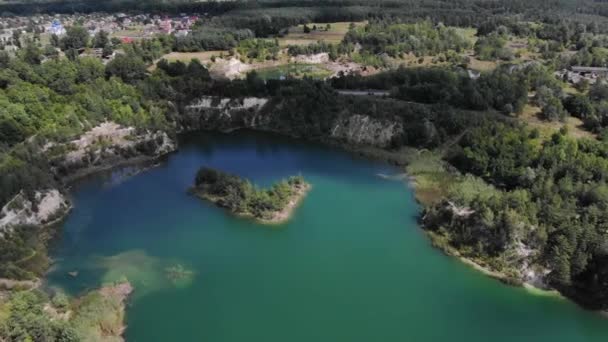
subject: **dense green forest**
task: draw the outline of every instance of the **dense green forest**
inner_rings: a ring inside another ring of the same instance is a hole
[[[606,257],[608,252],[606,236],[607,174],[607,143],[590,140],[577,140],[567,137],[567,132],[556,133],[547,141],[540,141],[533,131],[517,125],[489,123],[469,130],[450,155],[449,161],[460,170],[481,177],[491,185],[481,187],[465,182],[447,197],[456,205],[468,208],[467,215],[456,215],[442,203],[429,207],[424,220],[427,227],[439,233],[466,255],[483,259],[500,270],[513,266],[513,256],[521,246],[539,251],[536,262],[552,270],[548,277],[551,284],[588,306],[598,309],[606,307]]]

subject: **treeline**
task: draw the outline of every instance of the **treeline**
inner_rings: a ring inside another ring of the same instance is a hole
[[[195,2],[188,0],[173,0],[169,1],[155,0],[143,1],[131,0],[109,1],[67,0],[44,0],[40,1],[11,1],[0,4],[0,12],[4,15],[29,15],[43,13],[62,13],[67,14],[82,13],[105,12],[115,13],[116,12],[130,12],[132,11],[154,13],[177,13],[188,12],[192,13],[196,12],[214,14],[214,15],[224,13],[240,6],[242,2],[236,1],[213,1]]]
[[[363,77],[356,75],[347,75],[331,79],[330,84],[337,89],[382,89],[391,91],[393,97],[404,100],[425,103],[441,103],[462,109],[481,110],[494,109],[508,114],[521,112],[527,101],[528,88],[532,85],[527,76],[533,73],[528,70],[515,70],[507,66],[485,73],[475,80],[464,70],[457,68],[456,69],[436,67],[430,68],[401,68],[368,77]]]
[[[225,27],[203,26],[194,29],[191,33],[183,37],[176,37],[175,40],[173,50],[181,52],[206,51],[213,50],[229,50],[235,48],[239,43],[241,41],[254,38],[255,34],[249,29],[237,29]]]
[[[362,54],[378,54],[385,53],[392,57],[400,57],[404,54],[412,53],[418,56],[433,55],[450,50],[460,52],[473,46],[472,42],[460,31],[455,28],[445,26],[441,24],[436,25],[428,20],[410,24],[376,20],[371,22],[367,26],[353,28],[348,32],[344,38],[344,43],[360,44]]]

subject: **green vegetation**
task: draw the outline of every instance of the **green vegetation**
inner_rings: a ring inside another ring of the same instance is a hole
[[[124,300],[130,289],[128,283],[106,286],[100,290],[90,292],[82,297],[71,301],[61,292],[56,293],[50,301],[46,294],[38,290],[30,291],[18,291],[11,294],[10,298],[0,301],[0,336],[7,341],[49,341],[64,342],[87,341],[99,341],[117,338],[122,334],[124,313]],[[119,293],[125,289],[124,293]]]
[[[136,87],[125,83],[114,75],[123,77],[125,81],[134,82],[145,75],[133,61],[137,62],[138,58],[125,56],[126,61],[123,65],[120,58],[104,67],[100,61],[88,58],[72,61],[65,59],[52,60],[42,64],[29,64],[19,57],[9,59],[0,73],[0,104],[0,171],[0,203],[5,203],[21,190],[26,190],[28,196],[32,195],[31,190],[43,188],[54,184],[54,180],[49,171],[49,162],[46,156],[40,153],[42,145],[49,141],[68,141],[104,121],[111,120],[126,126],[132,126],[144,129],[161,129],[166,127],[163,105],[153,100],[144,99]]]
[[[2,312],[0,319],[0,336],[10,341],[39,341],[48,340],[65,342],[78,341],[79,339],[75,329],[68,323],[62,320],[56,320],[43,308],[49,299],[42,292],[36,291],[22,291],[20,292],[15,292],[7,302],[0,303],[0,309]]]
[[[481,37],[475,44],[475,52],[480,60],[494,60],[498,59],[505,60],[509,60],[513,59],[513,54],[510,49],[505,46],[507,41],[504,36],[494,32],[489,35]]]
[[[4,232],[2,237],[0,237],[0,248],[3,252],[0,258],[0,278],[14,279],[19,280],[33,280],[43,275],[49,265],[49,261],[47,255],[47,243],[49,238],[48,233],[43,232],[39,227],[29,226],[20,226],[9,232]]]
[[[450,201],[430,206],[426,212],[424,221],[427,228],[442,236],[463,254],[481,260],[495,269],[509,272],[521,268],[521,258],[527,258],[527,262],[549,268],[548,282],[585,305],[595,308],[606,308],[605,288],[598,285],[604,282],[605,252],[606,239],[604,225],[606,200],[604,193],[607,166],[605,157],[607,148],[605,143],[589,140],[575,140],[566,136],[566,132],[556,133],[547,141],[540,143],[534,133],[516,124],[503,124],[489,123],[471,129],[451,153],[450,162],[461,171],[483,178],[494,186],[487,186],[477,178],[468,176],[451,187],[446,199]]]
[[[446,27],[440,24],[436,25],[429,21],[423,21],[413,24],[408,24],[379,21],[374,21],[364,27],[355,28],[349,31],[343,40],[347,44],[360,44],[362,48],[362,54],[374,54],[385,53],[392,57],[397,57],[409,53],[413,53],[417,56],[433,55],[450,50],[460,52],[471,47],[473,43],[458,30],[454,28]]]
[[[264,80],[274,79],[275,80],[285,78],[300,78],[307,77],[315,79],[324,79],[332,74],[329,70],[325,69],[321,66],[313,64],[287,64],[279,66],[259,69],[255,71],[258,77]]]
[[[330,79],[331,84],[336,88],[343,89],[382,89],[391,90],[395,98],[423,103],[444,103],[458,108],[478,110],[486,110],[492,108],[507,114],[520,113],[526,103],[529,84],[528,77],[532,70],[526,69],[517,72],[513,72],[506,68],[499,68],[491,72],[483,73],[479,79],[471,79],[464,70],[437,67],[433,68],[400,68],[368,77],[363,77],[356,75],[351,75]]]
[[[206,27],[195,28],[192,33],[184,37],[175,38],[173,49],[180,52],[206,51],[215,50],[228,50],[236,47],[241,41],[251,39],[255,37],[252,31],[247,29],[237,30],[230,28],[212,27],[204,26]]]
[[[278,40],[262,39],[247,39],[249,40],[244,40],[238,43],[236,50],[240,55],[247,58],[251,61],[255,61],[262,62],[266,60],[274,60],[278,59],[280,50]]]
[[[302,176],[295,176],[277,183],[267,189],[260,189],[250,183],[236,176],[212,169],[203,167],[197,173],[193,190],[195,194],[231,211],[236,214],[253,217],[261,220],[273,222],[280,218],[283,211],[294,205],[293,203],[299,201],[309,186],[304,180]]]

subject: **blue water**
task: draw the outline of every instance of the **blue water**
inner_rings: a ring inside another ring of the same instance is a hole
[[[157,167],[134,176],[125,171],[95,177],[77,185],[73,191],[75,207],[65,223],[63,237],[53,253],[57,263],[49,276],[49,284],[77,294],[102,284],[127,278],[136,287],[127,308],[127,341],[257,341],[261,342],[360,341],[608,341],[608,321],[561,298],[532,295],[523,289],[506,286],[433,249],[416,222],[419,208],[405,182],[382,179],[378,174],[394,174],[402,171],[388,165],[359,158],[338,150],[275,136],[250,132],[239,132],[233,134],[199,133],[182,136],[180,150]],[[266,226],[233,216],[219,208],[187,194],[196,172],[203,165],[238,174],[264,186],[291,175],[302,174],[314,187],[289,222],[280,226]],[[191,274],[179,280],[169,279],[166,269],[179,264]],[[77,270],[76,278],[67,274]]]

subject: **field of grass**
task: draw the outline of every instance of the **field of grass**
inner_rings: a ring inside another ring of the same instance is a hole
[[[496,61],[483,61],[476,58],[472,56],[468,56],[470,57],[469,68],[473,70],[484,72],[485,71],[490,71],[494,70],[497,66],[498,65]]]
[[[165,59],[171,62],[181,61],[187,64],[193,59],[198,59],[202,64],[206,64],[211,63],[211,57],[218,57],[223,54],[224,56],[228,56],[228,51],[216,50],[218,51],[189,52],[172,52],[164,55],[159,59]],[[156,60],[148,69],[152,72],[156,67]]]
[[[595,138],[594,134],[584,129],[583,123],[580,119],[570,116],[566,118],[565,122],[553,121],[552,122],[543,120],[540,116],[541,109],[538,107],[528,103],[524,108],[523,112],[519,117],[519,119],[528,124],[532,128],[537,128],[539,131],[542,139],[549,139],[552,134],[559,131],[564,125],[568,130],[568,134],[575,138]]]
[[[348,31],[351,23],[349,22],[337,22],[335,23],[330,23],[330,29],[326,31],[327,23],[310,23],[306,25],[311,29],[310,33],[304,33],[304,25],[295,26],[288,29],[288,34],[281,38],[279,38],[279,44],[283,47],[290,45],[306,45],[320,41],[324,41],[328,43],[337,43],[341,42],[343,38]],[[361,26],[366,24],[368,22],[355,22],[355,26]],[[316,25],[317,30],[311,30]]]
[[[439,153],[430,151],[420,151],[410,156],[409,163],[406,168],[406,172],[412,179],[412,183],[416,191],[415,192],[416,199],[423,205],[428,206],[435,204],[446,196],[450,187],[456,180],[456,175],[447,171]]]
[[[227,51],[218,50],[216,51],[190,52],[172,52],[165,55],[161,57],[171,62],[180,61],[185,62],[185,63],[189,62],[193,59],[197,59],[204,64],[210,62],[212,57],[218,57],[221,55],[227,56],[229,52]]]
[[[261,78],[266,80],[271,79],[279,79],[283,77],[292,77],[297,78],[310,77],[316,79],[323,79],[330,76],[332,72],[320,65],[312,64],[286,64],[282,65],[257,69],[256,71]]]

